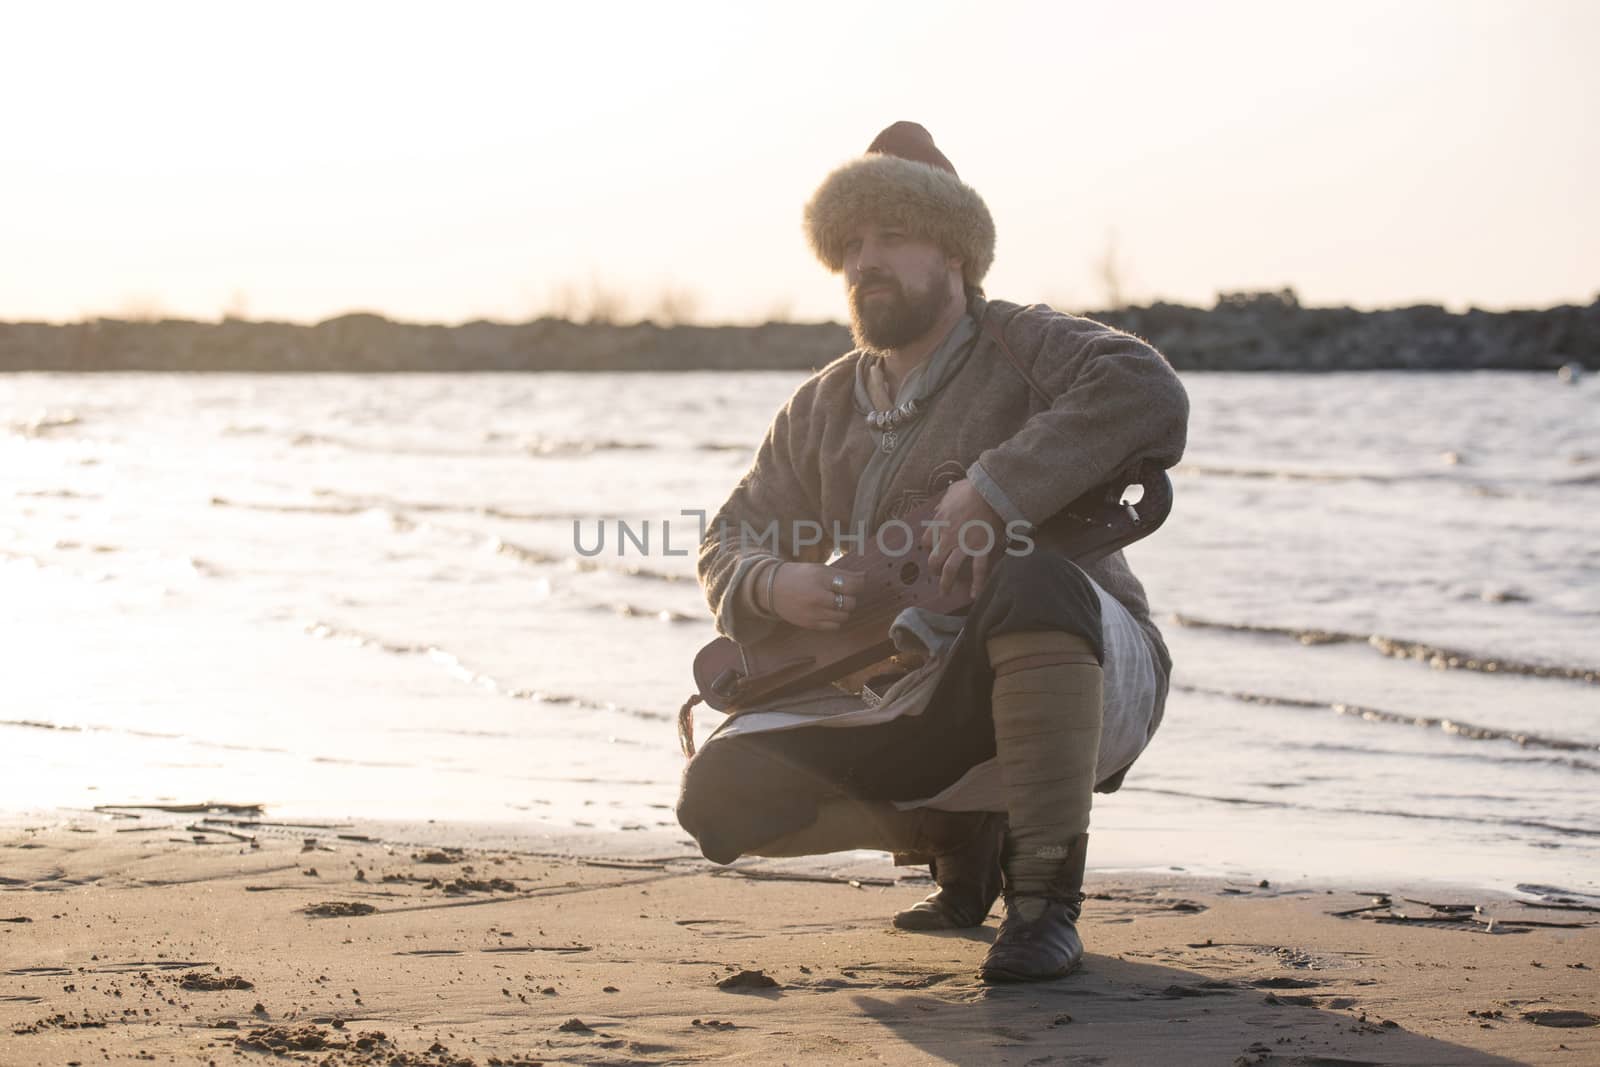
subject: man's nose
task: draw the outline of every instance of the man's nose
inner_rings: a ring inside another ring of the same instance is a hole
[[[848,257],[846,267],[856,276],[878,270],[883,266],[880,253],[880,249],[876,242],[867,239],[860,242],[853,255]]]

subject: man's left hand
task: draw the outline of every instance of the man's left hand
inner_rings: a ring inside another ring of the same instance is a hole
[[[1004,543],[1004,525],[999,516],[968,479],[963,479],[950,485],[941,498],[930,525],[924,529],[921,542],[923,548],[930,549],[930,565],[940,572],[941,592],[947,593],[955,587],[961,569],[970,558],[972,562],[971,594],[975,600],[990,573],[993,550]]]

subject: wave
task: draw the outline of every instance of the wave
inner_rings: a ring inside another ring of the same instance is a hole
[[[240,500],[212,495],[208,503],[213,507],[286,514],[319,514],[335,516],[357,515],[376,510],[410,511],[420,513],[460,513],[516,521],[573,521],[589,517],[585,513],[519,511],[492,506],[421,501],[408,501],[378,496],[348,497],[331,490],[314,490],[314,495],[336,498],[328,503],[282,503]]]
[[[46,411],[38,414],[29,419],[12,421],[4,424],[6,432],[14,436],[32,439],[42,438],[56,431],[82,425],[83,420],[77,414],[70,411],[55,413]]]
[[[652,618],[662,622],[675,623],[702,621],[709,621],[708,617],[691,615],[671,609],[656,609],[644,608],[625,602],[614,604],[610,609],[614,614],[631,618]]]
[[[485,541],[494,552],[523,563],[540,566],[565,565],[579,572],[612,572],[635,578],[675,583],[696,580],[691,576],[671,573],[638,566],[611,566],[583,558],[531,548],[491,536],[485,536]],[[452,532],[469,532],[458,529]]]
[[[177,740],[203,748],[258,753],[289,753],[287,749],[260,745],[216,742],[178,733],[144,730],[124,726],[92,723],[82,724],[58,724],[36,720],[18,719],[14,720],[0,720],[0,727],[43,730],[66,733],[100,733],[159,740]]]
[[[1410,726],[1427,729],[1437,729],[1452,736],[1471,741],[1510,741],[1522,747],[1565,752],[1600,752],[1600,743],[1536,734],[1530,732],[1482,726],[1453,719],[1390,711],[1359,705],[1226,690],[1176,683],[1172,688],[1180,691],[1229,699],[1245,703],[1313,710],[1328,710],[1340,715],[1357,717],[1367,722]]]
[[[399,656],[422,657],[441,665],[454,677],[476,688],[511,699],[616,712],[651,721],[668,721],[676,716],[650,709],[632,708],[605,701],[597,701],[579,696],[514,686],[469,666],[456,654],[432,644],[395,643],[354,629],[314,620],[303,624],[302,631],[317,639],[338,641]]]
[[[70,489],[40,489],[38,490],[19,490],[14,495],[18,497],[35,498],[44,498],[70,500],[99,500],[104,498],[99,494],[91,493],[84,493]]]
[[[1173,617],[1183,627],[1293,638],[1304,645],[1347,643],[1364,643],[1385,656],[1422,662],[1435,669],[1454,669],[1574,681],[1600,686],[1600,668],[1530,663],[1487,654],[1450,649],[1428,643],[1383,635],[1225,622],[1204,619],[1179,613]]]
[[[524,444],[524,448],[529,454],[541,456],[579,455],[602,451],[649,451],[658,448],[654,443],[605,439],[599,440],[581,439],[577,440],[563,439],[553,439]]]
[[[30,554],[6,549],[0,549],[0,564],[13,565],[33,570],[64,574],[89,583],[98,583],[116,580],[116,576],[109,572],[101,570],[85,571]]]
[[[672,583],[696,582],[694,575],[664,571],[639,565],[613,566],[585,558],[533,548],[467,527],[429,524],[432,529],[477,540],[495,553],[531,566],[567,566],[579,572],[608,572],[645,580]],[[291,515],[300,514],[348,517],[378,512],[386,515],[391,528],[399,532],[410,532],[422,525],[389,508],[377,498],[337,503],[300,504],[242,501],[213,495],[209,500],[209,506]],[[521,513],[490,507],[387,501],[395,507],[422,512],[456,512],[527,521],[541,520],[580,521],[585,517],[571,513]]]
[[[489,543],[495,553],[512,559],[518,562],[532,565],[545,566],[555,565],[560,563],[566,558],[557,554],[530,548],[496,538],[488,538]]]
[[[66,732],[81,732],[85,729],[80,726],[55,724],[36,720],[0,720],[0,726],[4,726]]]
[[[1498,827],[1533,829],[1580,837],[1600,837],[1600,829],[1557,824],[1531,819],[1482,817],[1478,816],[1438,814],[1396,809],[1307,804],[1290,801],[1219,795],[1147,786],[1124,785],[1122,792],[1137,792],[1240,806],[1307,811],[1328,814],[1351,814],[1458,823],[1467,823]]]
[[[307,431],[293,433],[287,440],[294,448],[329,447],[369,454],[451,457],[476,457],[486,454],[484,449],[462,448],[407,444],[395,442],[370,442],[335,434]],[[538,438],[518,442],[516,451],[543,458],[581,455],[612,451],[648,451],[657,449],[655,443],[614,439],[597,439]],[[243,431],[234,430],[234,436],[254,429],[247,428]]]
[[[1574,756],[1556,755],[1524,755],[1515,758],[1514,762],[1517,767],[1535,765],[1587,772],[1600,772],[1600,763]],[[1503,750],[1485,751],[1474,751],[1470,749],[1463,751],[1448,750],[1430,751],[1424,758],[1430,761],[1467,762],[1501,765],[1509,761]],[[1312,751],[1346,753],[1365,759],[1377,757],[1390,757],[1407,760],[1419,758],[1413,753],[1397,750],[1393,751],[1362,745],[1341,745],[1324,742],[1304,746]]]
[[[227,508],[287,514],[309,514],[350,515],[357,514],[371,509],[351,504],[347,505],[327,504],[287,504],[240,501],[218,496],[211,496],[208,502],[210,507]]]
[[[112,554],[124,551],[119,546],[100,544],[86,544],[72,540],[60,539],[53,543],[53,548],[58,551],[84,551],[96,554]]]
[[[593,517],[589,512],[563,511],[525,511],[494,505],[403,499],[376,494],[353,494],[334,489],[314,488],[311,495],[333,500],[340,513],[357,513],[368,510],[379,509],[427,514],[463,514],[512,521],[535,522],[562,522],[579,521]],[[255,505],[264,509],[276,507],[272,505]]]
[[[695,576],[662,571],[637,565],[613,566],[582,558],[530,548],[492,536],[481,535],[496,553],[521,562],[539,566],[565,565],[581,573],[608,572],[639,579],[671,583],[697,582]],[[470,532],[457,529],[451,532]]]
[[[638,579],[671,583],[693,583],[698,581],[694,576],[657,570],[636,565],[620,566],[614,567],[596,563],[590,560],[572,560],[568,558],[568,563],[580,572],[607,571]]]
[[[1303,481],[1332,483],[1349,482],[1364,482],[1376,484],[1392,484],[1400,482],[1454,480],[1448,473],[1419,471],[1405,474],[1383,474],[1371,472],[1322,471],[1286,468],[1259,468],[1185,462],[1174,468],[1171,473],[1178,475],[1192,474],[1202,476],[1265,480]]]
[[[1494,483],[1499,479],[1492,475],[1469,477],[1452,463],[1451,469],[1437,471],[1417,470],[1396,473],[1237,466],[1186,462],[1172,469],[1174,476],[1193,475],[1199,477],[1333,484],[1358,483],[1387,486],[1417,483],[1439,483],[1457,485],[1477,495],[1499,498],[1508,497],[1529,498],[1533,494]],[[1600,484],[1600,472],[1546,478],[1520,477],[1514,479],[1522,486],[1582,487]]]
[[[311,758],[311,762],[321,764],[386,769],[415,769],[417,764],[408,762],[376,761],[341,757],[317,756]]]

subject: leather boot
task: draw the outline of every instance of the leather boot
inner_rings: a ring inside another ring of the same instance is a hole
[[[1009,824],[1002,861],[1006,915],[980,971],[988,982],[1045,980],[1067,974],[1080,963],[1084,949],[1075,925],[1080,913],[1088,827],[1103,716],[1103,672],[1092,645],[1083,637],[1061,631],[1028,631],[991,636],[985,644],[995,673],[992,705],[998,762],[1006,790]]]
[[[1046,980],[1067,975],[1080,965],[1084,949],[1076,926],[1084,898],[1082,887],[1088,834],[1084,832],[1071,841],[1061,865],[1044,887],[1044,894],[1015,894],[1009,878],[1005,887],[1006,915],[982,965],[980,976],[986,982],[1014,982]]]
[[[1006,818],[1003,813],[983,813],[976,826],[958,843],[947,841],[927,861],[938,888],[922,901],[893,915],[893,926],[904,930],[927,931],[968,928],[982,925],[1001,890],[1001,852],[1005,838]],[[934,812],[950,819],[973,817]]]

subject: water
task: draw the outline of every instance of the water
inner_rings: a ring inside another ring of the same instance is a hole
[[[670,833],[679,757],[671,717],[691,688],[689,660],[714,631],[692,570],[697,508],[713,511],[745,468],[767,422],[802,374],[694,374],[442,376],[8,376],[0,384],[0,811],[210,800],[266,803],[272,816],[503,821]],[[1129,551],[1178,662],[1164,726],[1120,793],[1097,801],[1093,865],[1348,881],[1387,877],[1600,889],[1600,390],[1529,374],[1191,375],[1191,442],[1168,526]],[[617,556],[617,519],[651,527],[651,553]],[[606,519],[606,553],[590,559],[574,550],[574,519],[589,546]]]

